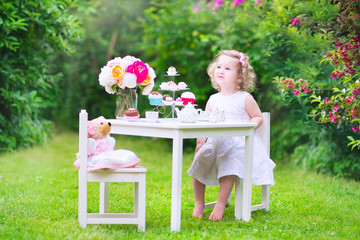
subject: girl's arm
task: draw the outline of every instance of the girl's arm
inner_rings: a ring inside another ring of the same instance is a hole
[[[203,146],[207,139],[206,137],[202,138],[197,138],[196,146],[195,150],[195,154],[197,153],[199,149]],[[211,111],[211,109],[209,103],[207,102],[206,106],[205,111]]]
[[[250,122],[258,124],[255,126],[255,130],[256,129],[262,124],[263,120],[262,114],[260,109],[257,103],[251,94],[250,94],[246,97],[245,102],[245,108],[250,117]]]

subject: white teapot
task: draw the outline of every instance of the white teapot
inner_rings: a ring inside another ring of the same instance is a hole
[[[195,109],[194,105],[193,105],[190,103],[188,103],[181,111],[177,108],[175,108],[178,119],[182,122],[194,123],[195,122],[198,120],[200,112],[202,112],[202,110],[200,109]]]

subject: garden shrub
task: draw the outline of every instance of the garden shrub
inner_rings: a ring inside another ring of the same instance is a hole
[[[321,130],[321,134],[311,136],[311,142],[296,151],[298,157],[304,165],[322,171],[329,171],[342,176],[360,179],[360,129],[360,112],[358,108],[360,101],[360,54],[359,50],[360,40],[360,4],[356,1],[340,0],[335,2],[339,9],[336,22],[323,22],[315,20],[303,14],[296,16],[292,19],[293,25],[299,35],[305,32],[322,35],[324,40],[331,44],[331,49],[327,49],[320,62],[328,63],[331,68],[332,72],[328,72],[325,81],[317,76],[313,78],[300,75],[289,77],[278,77],[276,81],[285,101],[291,100],[302,107],[309,117],[308,121],[313,121],[320,124],[316,127]],[[352,152],[347,146],[351,146]]]
[[[53,111],[58,93],[56,83],[62,74],[54,72],[53,64],[49,60],[49,56],[59,51],[71,53],[73,43],[81,34],[79,24],[75,17],[67,11],[74,6],[71,0],[63,1],[44,0],[24,1],[19,0],[9,1],[2,0],[0,6],[0,104],[1,108],[0,115],[0,151],[9,151],[21,147],[27,147],[45,140],[53,123],[48,120],[54,115]]]
[[[307,114],[289,114],[290,109],[285,107],[273,84],[274,77],[280,75],[296,76],[302,74],[314,79],[318,78],[325,79],[330,70],[328,66],[318,64],[328,47],[321,34],[304,30],[300,35],[291,25],[290,19],[306,11],[307,15],[323,21],[333,21],[338,6],[331,5],[331,1],[264,1],[260,5],[253,1],[244,1],[235,7],[230,0],[224,1],[216,7],[209,7],[207,1],[199,1],[195,4],[192,0],[170,1],[160,1],[152,0],[150,8],[146,12],[144,22],[144,32],[143,45],[148,59],[153,59],[152,65],[160,72],[164,73],[169,65],[175,65],[182,75],[181,79],[188,83],[199,99],[199,106],[204,107],[206,100],[214,91],[211,87],[206,72],[206,67],[220,49],[234,48],[247,53],[258,78],[257,89],[253,93],[263,111],[270,111],[273,123],[272,136],[272,157],[278,161],[287,158],[296,147],[307,142],[310,134],[303,130],[304,126],[300,127]],[[297,126],[292,125],[294,121],[298,122]],[[316,133],[317,129],[308,128]]]

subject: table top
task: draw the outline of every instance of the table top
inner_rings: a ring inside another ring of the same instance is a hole
[[[188,129],[211,128],[252,128],[256,126],[256,123],[235,122],[230,121],[211,123],[207,121],[198,121],[195,123],[187,123],[181,122],[177,119],[158,119],[157,122],[149,122],[146,118],[142,118],[134,122],[130,122],[122,119],[110,119],[111,124],[115,126],[119,126],[140,127],[159,128],[159,129],[163,128],[170,129]]]

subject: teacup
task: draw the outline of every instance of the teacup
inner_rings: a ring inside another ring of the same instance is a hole
[[[156,122],[159,117],[159,113],[155,111],[146,111],[145,114],[146,119],[150,122]]]
[[[225,120],[225,112],[220,110],[218,110],[217,113],[218,116],[217,117],[219,122],[224,122]]]
[[[209,118],[211,111],[201,111],[199,115],[199,120],[209,120]]]
[[[218,116],[217,112],[210,112],[209,115],[209,122],[212,123],[216,123],[218,120]]]

